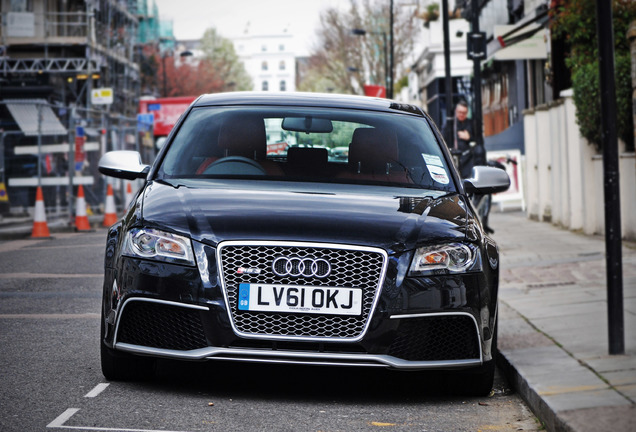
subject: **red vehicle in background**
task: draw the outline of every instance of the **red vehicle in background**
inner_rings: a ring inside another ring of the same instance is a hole
[[[196,96],[185,96],[181,97],[171,97],[142,99],[139,103],[139,114],[153,114],[154,118],[152,137],[151,136],[155,151],[158,151],[162,146],[166,138],[179,118],[188,107],[196,98]]]

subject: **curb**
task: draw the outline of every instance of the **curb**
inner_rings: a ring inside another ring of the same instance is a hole
[[[562,432],[577,432],[562,421],[558,415],[532,387],[525,377],[518,371],[505,354],[500,351],[497,361],[497,365],[505,376],[510,384],[529,407],[547,431]]]
[[[499,351],[497,361],[500,370],[506,377],[510,384],[525,402],[540,421],[547,431],[560,432],[577,432],[559,418],[558,414],[539,393],[531,381],[515,363],[513,353],[516,349],[525,350],[535,349],[548,350],[560,349],[555,343],[528,323],[519,313],[500,299],[500,314],[501,324],[499,328]],[[514,343],[507,344],[506,341],[515,339]]]
[[[499,355],[497,361],[501,371],[507,378],[510,384],[526,403],[549,432],[577,432],[597,430],[608,430],[608,425],[616,430],[628,430],[633,411],[626,411],[634,408],[623,396],[587,366],[574,357],[552,339],[539,330],[534,325],[500,298]]]

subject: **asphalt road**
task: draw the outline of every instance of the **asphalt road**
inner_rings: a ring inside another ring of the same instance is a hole
[[[295,367],[211,362],[203,363],[159,362],[156,378],[147,381],[109,383],[101,374],[99,359],[99,316],[102,280],[103,252],[107,232],[103,229],[93,233],[59,233],[51,240],[22,240],[0,241],[0,431],[180,431],[536,431],[541,429],[530,411],[498,373],[492,397],[475,398],[448,394],[440,374],[400,373],[377,369]]]

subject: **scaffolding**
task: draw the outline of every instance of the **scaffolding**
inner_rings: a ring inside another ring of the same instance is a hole
[[[112,88],[115,96],[111,109],[126,115],[136,114],[140,79],[136,56],[136,44],[139,21],[137,17],[137,0],[70,0],[66,1],[50,0],[33,0],[29,11],[12,11],[8,0],[1,0],[3,4],[0,31],[0,83],[3,88],[3,94],[12,97],[23,97],[25,92],[36,93],[50,101],[87,108],[91,108],[91,92],[93,88]]]
[[[44,185],[47,208],[72,207],[72,189],[80,182],[86,182],[87,200],[95,205],[102,201],[105,188],[102,177],[97,171],[97,161],[104,151],[123,148],[139,150],[136,125],[140,88],[139,47],[138,43],[139,9],[144,0],[33,0],[26,2],[0,0],[0,162],[0,182],[6,183],[12,205],[20,207],[31,205],[31,197],[37,185]],[[74,145],[81,130],[86,136],[86,158],[82,166],[73,164]],[[97,103],[94,94],[101,89],[109,89],[113,96],[111,104]],[[50,134],[41,123],[50,120],[53,115],[65,129]],[[36,134],[29,130],[30,126],[39,128]]]

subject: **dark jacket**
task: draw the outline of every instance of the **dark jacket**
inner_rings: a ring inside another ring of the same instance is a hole
[[[471,176],[473,166],[475,165],[474,153],[470,146],[470,141],[474,141],[472,122],[469,118],[463,121],[458,121],[455,117],[454,120],[447,122],[443,130],[443,135],[447,145],[451,151],[455,149],[461,151],[461,155],[459,157],[459,165],[458,169],[462,178],[467,178]],[[459,138],[457,135],[457,131],[461,131],[463,130],[467,130],[471,138],[467,141]]]

